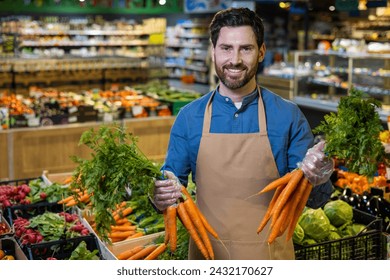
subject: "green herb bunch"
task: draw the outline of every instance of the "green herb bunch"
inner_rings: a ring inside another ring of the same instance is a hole
[[[144,196],[151,193],[153,189],[153,179],[161,176],[160,168],[153,162],[147,159],[145,155],[140,151],[137,145],[137,138],[131,134],[125,132],[124,128],[117,124],[100,126],[98,130],[91,129],[84,132],[80,139],[79,145],[85,145],[92,150],[91,159],[82,159],[78,157],[73,157],[73,160],[78,164],[73,173],[72,188],[75,189],[87,190],[92,195],[91,200],[93,207],[92,211],[95,216],[96,228],[97,232],[103,240],[108,241],[108,234],[110,231],[110,226],[114,223],[114,219],[111,213],[115,208],[127,195],[125,186],[130,186],[132,195],[130,199],[138,199],[132,194],[137,194],[137,196]]]
[[[337,113],[332,112],[326,115],[320,125],[313,129],[313,133],[322,134],[325,136],[326,145],[323,151],[330,156],[342,160],[349,171],[372,178],[377,171],[378,163],[384,159],[385,153],[384,148],[379,138],[379,134],[383,129],[377,109],[382,105],[378,100],[368,96],[363,92],[353,88],[348,96],[341,97],[338,107]]]

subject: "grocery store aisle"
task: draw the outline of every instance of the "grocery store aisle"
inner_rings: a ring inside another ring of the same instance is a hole
[[[175,88],[190,90],[198,92],[202,94],[205,94],[209,92],[210,91],[210,87],[208,84],[204,84],[196,83],[192,84],[184,83],[177,79],[169,79],[168,81],[170,86],[174,87]]]

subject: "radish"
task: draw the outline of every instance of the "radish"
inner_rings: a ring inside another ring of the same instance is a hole
[[[33,234],[28,234],[26,235],[28,239],[28,242],[31,244],[33,244],[37,242],[37,236],[34,232]]]
[[[82,225],[75,225],[70,228],[72,231],[81,232],[84,228],[84,226]]]
[[[31,188],[27,185],[25,184],[21,186],[21,187],[24,193],[25,192],[27,194],[29,194],[31,190]]]
[[[45,192],[41,192],[40,194],[40,198],[41,200],[45,200],[47,198],[47,194]]]
[[[85,228],[80,232],[82,236],[83,235],[88,235],[90,233],[88,229],[86,228]]]
[[[12,206],[11,202],[7,199],[5,200],[3,200],[2,205],[3,203],[3,207],[8,207]]]

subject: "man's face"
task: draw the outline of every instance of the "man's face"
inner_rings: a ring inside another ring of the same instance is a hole
[[[263,60],[265,49],[264,43],[259,50],[255,35],[250,26],[241,26],[239,27],[225,27],[221,28],[218,40],[217,40],[215,48],[213,48],[213,59],[215,64],[216,72],[221,82],[229,89],[237,89],[242,87],[255,78],[259,62]]]

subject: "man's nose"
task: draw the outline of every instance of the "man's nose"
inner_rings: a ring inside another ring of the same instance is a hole
[[[241,55],[239,51],[234,51],[236,52],[233,52],[231,59],[231,63],[236,65],[237,64],[243,63],[242,62],[242,60]]]

